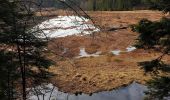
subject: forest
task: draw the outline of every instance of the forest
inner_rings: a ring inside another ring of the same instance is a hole
[[[129,10],[142,9],[146,9],[150,6],[148,6],[150,2],[149,0],[87,0],[85,4],[84,2],[82,3],[83,2],[80,3],[83,9],[84,8],[88,10]],[[153,1],[155,0],[151,0]]]
[[[99,11],[103,10],[107,11],[118,10],[135,10],[148,9],[149,5],[154,4],[152,3],[158,1],[156,0],[75,0],[74,1],[76,4],[85,10],[94,10],[92,11],[101,10]],[[52,2],[49,2],[49,0],[46,1],[46,0],[44,2],[45,5],[43,6],[47,7],[51,7],[64,8],[68,8],[64,6],[61,6],[61,3],[55,0],[50,0]],[[66,0],[64,1],[72,6],[74,6],[74,3],[69,2],[74,0],[71,0]]]

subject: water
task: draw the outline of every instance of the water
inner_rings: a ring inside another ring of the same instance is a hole
[[[144,93],[147,89],[147,87],[143,85],[139,84],[135,82],[133,82],[133,83],[126,87],[123,87],[119,89],[110,91],[98,92],[100,93],[95,93],[91,96],[86,94],[79,95],[77,96],[73,94],[64,93],[57,90],[59,89],[55,87],[51,84],[48,84],[47,86],[50,90],[54,89],[53,92],[47,92],[47,90],[44,96],[44,100],[139,100],[143,100],[145,95]],[[29,100],[38,100],[37,96],[31,96]],[[39,99],[42,100],[43,100],[43,96],[41,95],[39,95]],[[49,98],[51,94],[51,98],[49,99]],[[44,89],[43,92],[45,92]]]

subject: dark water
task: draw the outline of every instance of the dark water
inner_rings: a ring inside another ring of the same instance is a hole
[[[139,84],[135,82],[129,85],[130,86],[120,88],[116,90],[111,91],[107,91],[96,93],[95,93],[91,96],[84,94],[76,96],[77,95],[65,93],[58,91],[58,89],[56,88],[53,89],[55,90],[51,93],[50,91],[50,93],[46,93],[44,96],[44,100],[49,100],[50,94],[52,95],[51,96],[50,100],[143,100],[145,95],[144,93],[147,89],[147,87],[143,85]],[[30,100],[38,100],[37,97],[38,96],[34,96],[30,97]],[[42,95],[38,97],[40,98],[38,99],[43,100],[43,96]],[[52,85],[48,85],[49,89],[50,88],[54,87]]]

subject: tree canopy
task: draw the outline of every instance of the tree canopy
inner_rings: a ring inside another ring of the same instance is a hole
[[[46,82],[45,81],[50,74],[46,70],[50,64],[51,64],[49,60],[44,56],[43,51],[48,41],[39,37],[35,34],[39,34],[41,30],[33,28],[33,26],[37,24],[39,19],[35,16],[34,11],[33,9],[32,11],[30,6],[37,5],[36,3],[31,1],[13,0],[14,1],[8,0],[0,0],[0,54],[0,74],[1,79],[0,84],[0,95],[2,100],[12,100],[16,98],[18,99],[21,98],[24,100],[28,99],[27,98],[27,92],[26,88],[30,86],[33,86],[38,85],[42,82]],[[37,68],[37,71],[33,70],[33,68]],[[22,89],[19,88],[22,87]],[[21,96],[22,93],[22,98]]]
[[[149,73],[153,74],[153,78],[152,80],[148,82],[149,91],[147,92],[148,96],[147,100],[164,99],[170,96],[170,76],[168,75],[162,75],[159,73],[160,71],[164,72],[169,73],[169,71],[170,65],[162,61],[162,60],[165,56],[166,55],[170,55],[170,19],[168,18],[163,18],[159,21],[153,21],[155,22],[145,19],[141,20],[138,24],[133,26],[132,29],[134,31],[139,33],[138,42],[137,40],[136,46],[139,48],[152,49],[158,51],[162,53],[158,58],[153,59],[150,61],[140,62],[139,65],[148,73]],[[168,0],[157,0],[157,2],[152,3],[151,9],[154,9],[159,10],[165,12],[170,12],[169,5],[170,5],[170,1]]]

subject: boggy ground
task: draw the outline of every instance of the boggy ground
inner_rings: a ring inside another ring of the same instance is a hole
[[[144,84],[147,80],[151,79],[151,75],[144,75],[144,71],[138,66],[138,62],[150,60],[155,58],[161,55],[157,52],[153,51],[142,50],[142,49],[127,53],[121,53],[120,55],[116,56],[110,53],[113,50],[119,49],[122,50],[126,50],[127,47],[134,44],[138,35],[138,34],[131,31],[130,28],[117,30],[118,31],[107,31],[113,28],[122,27],[128,27],[129,25],[137,23],[140,19],[145,18],[155,21],[160,19],[164,15],[160,12],[148,11],[126,11],[120,12],[117,11],[113,12],[87,12],[95,22],[96,25],[100,25],[103,31],[93,34],[95,35],[77,36],[69,36],[64,38],[60,38],[54,39],[50,41],[48,49],[51,51],[48,54],[49,58],[56,62],[56,65],[50,67],[49,71],[51,71],[57,75],[51,79],[51,82],[57,86],[61,91],[73,93],[81,92],[86,93],[90,93],[97,92],[105,90],[109,90],[123,86],[129,84],[134,81]],[[75,57],[79,55],[79,47],[84,47],[88,53],[94,53],[98,51],[102,52],[99,57],[77,58]],[[168,55],[163,61],[170,62]]]

